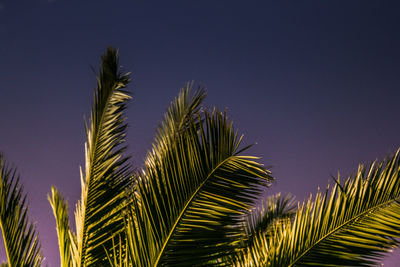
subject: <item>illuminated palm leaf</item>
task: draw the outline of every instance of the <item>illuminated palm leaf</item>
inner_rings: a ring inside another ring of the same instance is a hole
[[[122,232],[124,228],[124,220],[123,213],[126,200],[125,192],[132,182],[130,166],[127,162],[128,158],[122,155],[125,150],[124,142],[126,129],[125,118],[123,112],[126,107],[126,102],[131,98],[125,90],[129,80],[129,74],[120,74],[117,51],[110,47],[103,56],[94,99],[94,104],[92,108],[90,123],[86,128],[87,142],[85,146],[85,168],[81,175],[81,198],[76,207],[75,215],[76,233],[69,232],[71,266],[96,266],[103,265],[107,262],[106,251],[111,251],[113,247],[112,237]],[[63,216],[56,214],[57,225],[63,225]],[[62,211],[66,208],[57,209],[53,212]],[[58,196],[53,192],[53,198]]]
[[[19,179],[16,173],[16,169],[8,167],[6,161],[0,153],[0,223],[8,264],[3,263],[2,266],[18,267],[23,266],[29,267],[34,266],[41,266],[42,259],[37,234],[33,223],[29,222],[27,211],[26,197],[23,193],[23,189],[19,182]]]
[[[225,265],[220,259],[230,254],[237,248],[240,238],[243,234],[241,226],[243,216],[252,206],[263,190],[264,186],[272,179],[268,171],[251,156],[240,156],[239,146],[241,141],[225,114],[216,110],[211,113],[200,109],[201,102],[205,95],[202,90],[198,90],[193,98],[189,98],[190,85],[189,84],[171,104],[158,130],[152,151],[148,153],[145,163],[145,167],[140,175],[136,190],[136,203],[133,208],[132,215],[128,221],[129,252],[134,266],[182,266],[205,265],[212,263],[216,265]]]
[[[374,163],[369,169],[360,166],[354,178],[347,179],[344,185],[336,184],[328,197],[328,188],[325,194],[318,193],[313,202],[311,198],[300,206],[292,223],[288,222],[276,226],[275,235],[269,238],[258,236],[258,257],[252,266],[374,266],[392,248],[397,245],[400,234],[400,159],[398,151],[392,159],[378,164]]]

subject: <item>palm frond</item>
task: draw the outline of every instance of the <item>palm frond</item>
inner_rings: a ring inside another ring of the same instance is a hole
[[[60,257],[60,267],[67,267],[71,266],[71,239],[70,234],[71,236],[69,221],[68,211],[68,207],[66,202],[63,198],[59,191],[52,186],[52,195],[48,195],[48,199],[51,205],[56,220],[59,249]]]
[[[131,168],[127,161],[129,157],[122,155],[126,149],[124,145],[127,125],[125,121],[124,111],[127,101],[131,98],[125,89],[129,81],[129,74],[122,74],[120,70],[118,52],[113,48],[109,48],[102,58],[92,110],[89,124],[86,124],[86,131],[87,141],[85,145],[85,169],[81,173],[81,198],[76,206],[75,215],[76,234],[70,231],[66,235],[66,208],[57,192],[53,190],[53,196],[51,201],[59,229],[62,233],[59,238],[66,238],[70,244],[70,255],[66,251],[61,261],[70,259],[70,266],[78,267],[85,266],[98,266],[107,265],[108,261],[107,256],[113,249],[113,237],[122,233],[125,227],[123,214],[127,200],[126,191],[131,185],[133,181]],[[64,248],[60,247],[60,251],[65,251],[68,244],[64,244]]]
[[[124,112],[127,101],[131,98],[125,89],[129,81],[129,74],[120,74],[119,59],[116,49],[109,48],[103,56],[94,97],[94,104],[92,108],[90,123],[86,128],[87,142],[85,146],[85,169],[81,177],[81,199],[77,205],[75,214],[76,228],[76,242],[71,243],[76,247],[72,250],[72,257],[77,266],[88,266],[104,264],[107,260],[104,249],[108,250],[112,248],[112,237],[119,234],[124,229],[124,222],[122,214],[126,199],[125,192],[132,180],[130,166],[127,162],[128,158],[122,154],[127,149],[123,144],[125,140],[126,127]]]
[[[255,157],[237,155],[242,138],[238,136],[225,114],[216,110],[211,113],[201,111],[200,105],[205,93],[198,91],[190,101],[186,100],[189,93],[189,87],[182,89],[179,97],[172,102],[157,132],[156,140],[152,151],[148,153],[143,171],[140,175],[136,190],[136,201],[128,228],[130,254],[135,266],[183,266],[206,265],[213,261],[215,265],[224,265],[219,259],[231,253],[238,245],[237,237],[243,234],[239,229],[243,216],[254,203],[263,190],[263,186],[267,185],[272,179],[269,172],[260,164],[255,161]]]
[[[348,178],[343,185],[335,184],[329,196],[329,189],[323,194],[319,192],[313,202],[311,198],[300,206],[293,222],[276,227],[275,236],[268,239],[259,238],[261,255],[258,266],[374,266],[392,248],[398,245],[400,234],[400,151],[398,151],[390,160],[372,164],[369,168],[365,168],[361,164],[354,179]]]
[[[3,237],[4,245],[8,261],[8,266],[12,267],[27,266],[40,266],[42,261],[40,246],[34,224],[29,221],[27,210],[26,196],[23,194],[23,190],[16,173],[16,169],[8,166],[3,156],[0,153],[0,225]]]

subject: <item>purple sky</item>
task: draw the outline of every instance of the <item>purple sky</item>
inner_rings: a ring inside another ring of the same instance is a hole
[[[394,152],[400,145],[399,103],[400,91],[400,4],[396,1],[242,1],[153,1],[126,1],[30,0],[0,0],[0,149],[9,161],[18,167],[30,204],[30,214],[37,223],[44,254],[49,267],[59,266],[55,222],[46,196],[52,184],[58,187],[68,199],[72,210],[80,194],[79,165],[83,165],[84,145],[83,116],[89,114],[95,80],[90,66],[97,68],[101,54],[109,44],[119,48],[123,67],[132,73],[133,81],[130,88],[135,96],[127,112],[130,126],[127,138],[135,166],[141,166],[145,152],[150,146],[154,132],[168,104],[187,80],[196,80],[208,87],[207,105],[227,109],[238,130],[245,135],[244,143],[258,143],[250,152],[263,157],[261,161],[271,169],[278,182],[269,192],[291,192],[300,200],[333,182],[330,177],[339,171],[345,176],[355,171],[359,162],[366,163]],[[400,256],[395,253],[385,261],[385,266],[396,266]]]

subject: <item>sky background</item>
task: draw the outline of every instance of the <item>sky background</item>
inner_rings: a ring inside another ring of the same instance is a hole
[[[332,182],[331,176],[339,171],[343,177],[354,173],[359,162],[367,163],[391,155],[400,145],[399,101],[400,93],[400,4],[395,1],[151,1],[0,0],[0,149],[11,164],[17,166],[30,204],[30,214],[37,226],[48,267],[59,266],[55,223],[47,197],[53,184],[67,197],[71,211],[80,195],[79,165],[83,165],[85,139],[83,117],[89,115],[95,81],[92,66],[97,70],[100,56],[110,44],[119,48],[122,66],[132,74],[131,90],[134,96],[127,111],[129,127],[127,139],[134,166],[140,167],[146,151],[150,148],[155,129],[168,105],[187,80],[194,80],[206,86],[208,94],[206,105],[227,109],[239,132],[244,134],[244,144],[258,143],[248,152],[262,157],[262,162],[270,167],[278,182],[268,192],[290,192],[301,200]],[[400,252],[396,251],[384,262],[386,266],[399,266]]]

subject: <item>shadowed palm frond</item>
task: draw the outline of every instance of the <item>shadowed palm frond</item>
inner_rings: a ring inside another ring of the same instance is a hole
[[[124,228],[124,218],[123,214],[126,203],[126,191],[133,181],[131,167],[127,162],[128,158],[122,154],[127,149],[124,145],[127,124],[126,126],[124,112],[127,101],[131,98],[125,89],[129,81],[129,74],[121,74],[119,64],[118,52],[110,47],[102,58],[91,114],[90,121],[86,128],[87,141],[85,145],[85,169],[81,173],[81,198],[76,207],[75,216],[76,234],[70,232],[71,252],[71,266],[100,266],[108,264],[107,253],[113,249],[112,238],[122,232]],[[56,218],[62,216],[56,214]]]
[[[109,265],[107,266],[114,267],[126,267],[133,266],[128,253],[127,254],[127,249],[129,245],[128,242],[128,238],[125,234],[123,235],[114,236],[112,240],[113,242],[113,246],[111,251],[107,251],[107,257]]]
[[[9,168],[3,156],[0,153],[0,224],[8,263],[2,263],[3,266],[17,267],[24,266],[28,267],[41,266],[42,258],[37,234],[33,223],[29,222],[27,211],[26,197],[23,193],[23,190],[16,172],[16,168]]]
[[[199,89],[190,100],[189,97],[190,86],[186,86],[181,92],[178,98],[172,102],[157,132],[152,151],[148,153],[145,163],[145,167],[140,175],[136,190],[136,200],[128,223],[129,253],[135,266],[188,266],[213,264],[214,265],[225,265],[219,259],[231,253],[238,245],[238,238],[243,235],[241,225],[243,216],[254,203],[272,177],[264,167],[255,161],[255,157],[238,155],[241,141],[225,114],[216,110],[211,113],[200,109],[201,102],[205,95],[203,91]]]
[[[354,178],[348,178],[342,186],[337,181],[328,197],[329,189],[323,194],[319,192],[314,200],[310,199],[299,207],[293,222],[287,222],[276,227],[275,235],[269,238],[258,236],[259,252],[256,266],[375,266],[382,259],[385,254],[398,244],[396,238],[400,238],[400,159],[399,150],[390,160],[372,164],[370,168],[364,168],[361,164]]]
[[[276,225],[288,220],[293,220],[296,211],[296,207],[294,204],[294,198],[290,195],[283,196],[279,193],[268,197],[264,200],[256,207],[247,214],[244,226],[245,237],[242,242],[242,248],[235,254],[226,260],[231,262],[232,266],[256,266],[255,259],[260,258],[257,254],[259,244],[258,239],[259,235],[266,239],[269,235],[274,233]]]
[[[255,234],[262,233],[267,234],[271,231],[273,227],[271,227],[276,221],[289,219],[293,219],[296,212],[296,206],[294,206],[294,200],[291,195],[287,195],[282,197],[281,193],[275,194],[277,195],[267,197],[267,199],[262,201],[260,205],[256,207],[248,214],[245,226],[245,231],[247,236],[250,241]]]

